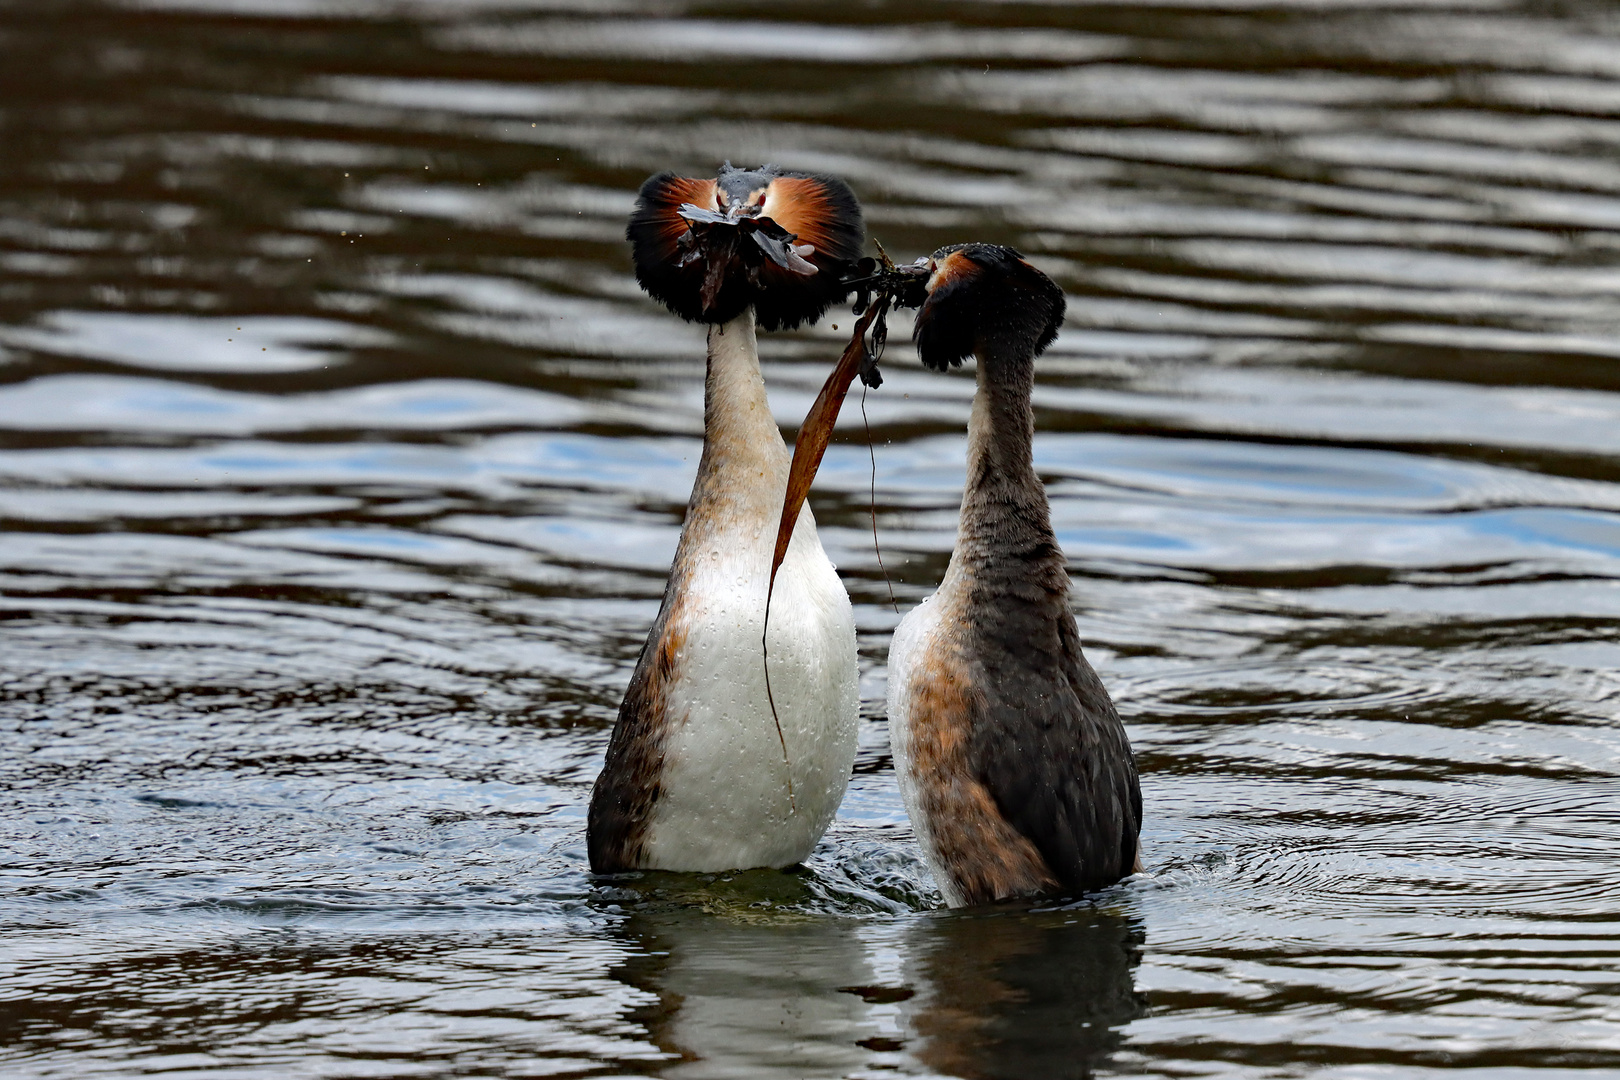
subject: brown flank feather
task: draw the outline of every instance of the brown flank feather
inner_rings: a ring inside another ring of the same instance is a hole
[[[928,663],[914,674],[911,744],[912,768],[923,803],[923,816],[931,824],[936,852],[969,906],[1051,893],[1060,884],[1033,843],[1008,823],[990,792],[978,778],[971,759],[974,718],[982,711],[974,699],[974,687],[961,654],[948,647],[936,651]]]
[[[594,786],[588,814],[588,856],[594,873],[613,873],[641,868],[653,809],[658,800],[667,738],[685,718],[668,714],[669,688],[678,680],[689,615],[683,576],[678,561],[669,583],[662,608],[637,663],[609,743],[605,764]]]

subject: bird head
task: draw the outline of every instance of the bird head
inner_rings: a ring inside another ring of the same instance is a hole
[[[851,290],[841,282],[860,257],[865,238],[860,206],[848,185],[835,177],[785,171],[769,165],[742,170],[727,163],[713,179],[693,179],[662,172],[644,182],[627,228],[637,280],[648,293],[686,321],[726,323],[751,306],[764,329],[790,329],[815,320]]]
[[[1054,340],[1065,315],[1065,300],[1061,289],[1010,247],[976,243],[941,248],[930,258],[925,298],[915,324],[914,337],[922,364],[941,372],[975,354],[1036,356]]]

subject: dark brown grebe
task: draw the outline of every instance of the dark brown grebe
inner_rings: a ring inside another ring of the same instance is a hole
[[[889,725],[900,790],[931,870],[950,906],[974,905],[1024,897],[1076,894],[1108,885],[1137,870],[1142,797],[1125,729],[1102,683],[1083,655],[1076,622],[1070,610],[1067,564],[1051,527],[1048,500],[1032,463],[1034,358],[1054,339],[1066,309],[1062,291],[1011,248],[973,244],[936,252],[914,338],[924,365],[942,371],[972,355],[977,359],[977,387],[969,429],[968,469],[956,546],[939,591],[905,617],[893,636],[889,657]]]

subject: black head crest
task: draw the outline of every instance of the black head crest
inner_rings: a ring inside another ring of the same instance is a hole
[[[715,179],[690,179],[663,172],[644,182],[627,228],[637,280],[648,293],[686,321],[726,323],[752,305],[763,329],[789,329],[815,320],[850,291],[841,283],[859,258],[866,237],[859,204],[849,186],[835,177],[784,171],[768,165],[753,170],[733,168],[728,162]]]
[[[944,371],[976,353],[1039,355],[1055,338],[1063,320],[1066,304],[1062,290],[1012,248],[987,244],[970,244],[941,248],[933,257],[934,269],[927,286],[928,296],[917,318],[914,337],[922,363],[931,369]]]

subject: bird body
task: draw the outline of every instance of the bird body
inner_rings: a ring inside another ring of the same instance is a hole
[[[807,857],[838,810],[853,766],[859,702],[854,623],[849,597],[819,542],[812,516],[800,517],[777,577],[766,631],[767,587],[791,457],[769,408],[755,340],[756,310],[769,311],[773,326],[819,317],[836,289],[816,277],[826,266],[793,271],[794,259],[834,259],[851,246],[826,240],[851,225],[814,216],[839,199],[806,197],[795,204],[822,245],[804,244],[768,217],[734,208],[765,206],[829,189],[840,198],[849,190],[830,178],[796,177],[784,189],[776,172],[728,170],[716,181],[688,181],[662,175],[649,180],[631,225],[639,279],[678,314],[709,322],[704,448],[663,603],[631,679],[590,804],[587,836],[591,866],[599,872],[645,869],[716,872],[736,868],[789,866]],[[695,245],[670,220],[677,204],[716,234],[712,246]],[[726,231],[733,219],[757,228],[764,240],[752,247],[754,232]],[[822,291],[807,298],[800,275]]]
[[[802,515],[777,580],[767,641],[773,693],[782,733],[779,739],[767,697],[762,640],[768,572],[790,456],[769,410],[754,344],[753,313],[710,328],[705,447],[662,610],[636,670],[592,805],[593,843],[603,845],[603,862],[637,867],[698,871],[790,865],[807,857],[840,804],[854,760],[858,696],[853,615],[846,591],[819,543],[812,516]],[[621,812],[645,800],[644,814]]]
[[[1054,337],[1064,311],[1061,290],[1009,249],[974,245],[940,252],[918,323],[918,348],[926,365],[940,369],[975,354],[978,382],[969,429],[968,467],[957,543],[940,590],[904,618],[891,640],[888,723],[901,794],[930,868],[951,906],[1093,890],[1118,880],[1135,869],[1142,803],[1129,741],[1108,693],[1082,653],[1077,624],[1069,609],[1066,561],[1051,528],[1049,505],[1032,461],[1033,414],[1030,402],[1034,357]]]

